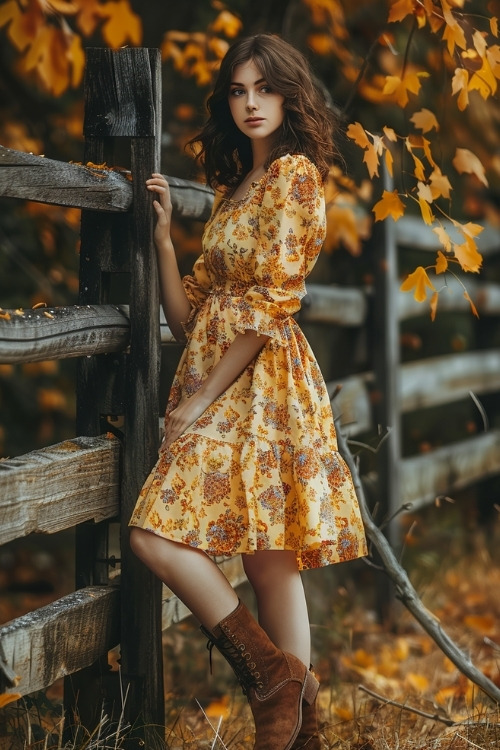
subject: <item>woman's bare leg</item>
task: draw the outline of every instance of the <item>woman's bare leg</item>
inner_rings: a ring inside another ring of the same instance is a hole
[[[190,610],[197,619],[208,629],[212,629],[238,606],[240,600],[224,575],[206,553],[190,546],[165,539],[155,534],[133,526],[130,536],[131,549],[174,593]]]
[[[243,555],[243,563],[246,574],[256,594],[259,619],[259,623],[277,647],[298,657],[307,667],[310,663],[310,626],[305,595],[300,574],[297,567],[296,556],[293,551],[258,551],[252,555]]]

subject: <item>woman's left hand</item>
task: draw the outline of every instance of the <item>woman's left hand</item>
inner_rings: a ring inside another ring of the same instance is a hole
[[[192,424],[204,413],[209,404],[204,401],[202,397],[197,397],[198,394],[195,394],[189,398],[182,399],[177,407],[170,412],[166,419],[165,428],[165,435],[162,447],[167,447],[175,440]]]

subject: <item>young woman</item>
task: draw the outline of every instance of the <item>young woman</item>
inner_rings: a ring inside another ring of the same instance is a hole
[[[334,152],[332,117],[302,55],[284,41],[269,35],[258,35],[235,43],[224,58],[213,94],[208,101],[209,119],[198,138],[208,183],[216,189],[214,207],[203,236],[203,254],[195,264],[192,276],[180,278],[170,236],[171,206],[167,182],[159,173],[147,181],[158,217],[155,233],[163,307],[171,330],[186,346],[174,380],[165,416],[165,434],[158,461],[145,484],[130,522],[132,549],[192,611],[207,636],[231,664],[249,700],[256,726],[255,750],[320,749],[315,703],[319,683],[310,669],[310,625],[299,571],[366,555],[364,532],[349,471],[338,453],[329,398],[315,358],[294,318],[305,292],[305,280],[319,254],[326,230],[323,186]],[[244,569],[256,595],[259,619],[257,624],[210,556],[242,554]]]

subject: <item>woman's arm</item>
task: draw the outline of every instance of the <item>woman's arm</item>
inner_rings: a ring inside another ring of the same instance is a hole
[[[191,306],[183,286],[170,234],[172,207],[168,183],[160,173],[154,173],[146,183],[147,189],[156,194],[160,200],[155,199],[153,203],[157,216],[154,237],[157,254],[161,302],[169,328],[176,339],[181,341],[185,340],[185,334],[182,324],[187,321],[191,310]]]
[[[244,334],[238,333],[223,356],[212,370],[196,393],[188,399],[183,399],[176,409],[172,410],[168,416],[166,423],[165,444],[169,444],[182,434],[237,378],[257,355],[269,339],[267,335],[260,335],[252,330],[247,330]]]

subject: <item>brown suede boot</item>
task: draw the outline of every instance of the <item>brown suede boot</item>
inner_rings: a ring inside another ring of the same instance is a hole
[[[215,645],[233,669],[248,699],[254,719],[256,732],[254,750],[290,750],[301,728],[303,705],[313,705],[320,685],[314,676],[298,658],[275,647],[265,632],[258,624],[241,601],[237,608],[211,631],[201,628],[209,640],[211,645]]]
[[[292,746],[291,750],[321,750],[321,743],[317,720],[317,715],[316,700],[310,705],[303,702],[302,711],[302,724],[298,735]]]

